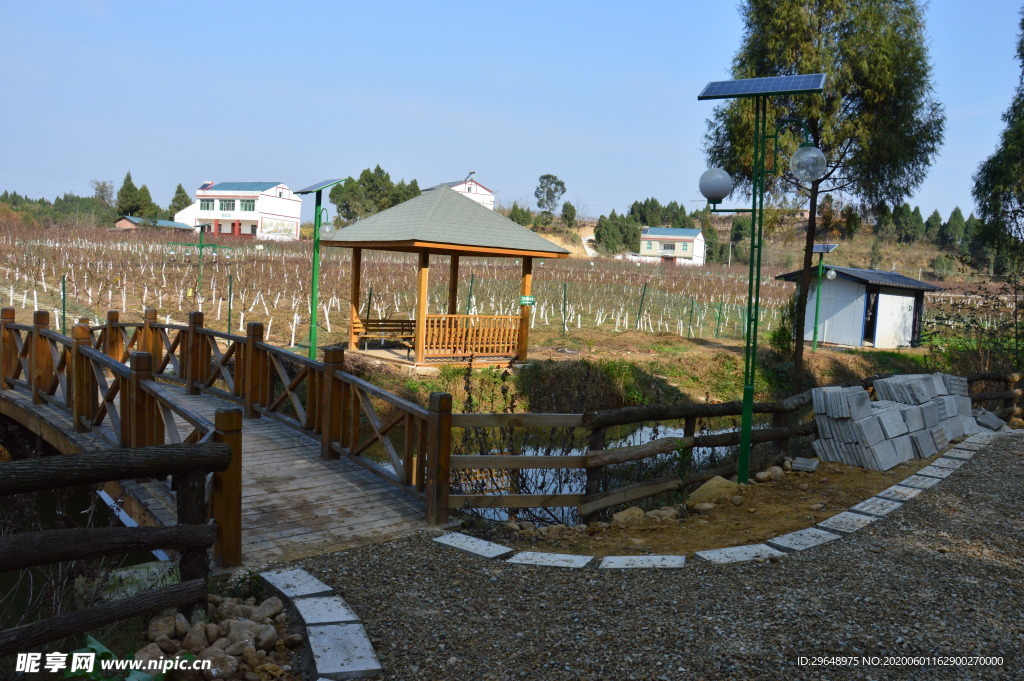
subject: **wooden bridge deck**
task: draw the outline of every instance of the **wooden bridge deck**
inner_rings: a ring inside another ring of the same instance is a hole
[[[242,560],[247,564],[293,559],[388,540],[427,527],[422,504],[377,476],[346,459],[324,460],[319,442],[269,418],[243,419],[242,436]],[[0,390],[0,411],[12,417],[64,452],[109,450],[110,445],[96,434],[74,432],[70,413],[50,405],[33,405],[26,389]],[[158,482],[125,481],[122,490],[143,505],[150,518],[136,518],[143,524],[174,524],[175,504],[171,491]],[[161,383],[161,389],[173,395],[174,401],[212,420],[216,409],[234,404],[210,395],[189,396],[181,387]]]

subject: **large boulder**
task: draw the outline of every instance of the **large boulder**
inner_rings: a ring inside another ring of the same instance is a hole
[[[688,495],[685,501],[687,508],[692,509],[698,504],[706,503],[721,504],[730,502],[733,496],[740,494],[741,487],[738,483],[729,481],[719,476],[715,476]]]
[[[625,524],[625,525],[637,523],[643,521],[646,517],[646,513],[640,507],[632,507],[612,515],[613,522]]]

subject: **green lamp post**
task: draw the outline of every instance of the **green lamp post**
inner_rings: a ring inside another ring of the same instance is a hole
[[[817,277],[817,283],[815,303],[815,313],[812,346],[812,351],[816,352],[818,343],[819,324],[821,293],[821,284],[823,269],[823,259],[824,255],[833,252],[838,246],[838,244],[814,244],[812,252],[819,254],[819,259]],[[829,280],[834,279],[835,275],[835,270],[829,269]]]
[[[748,212],[752,213],[751,248],[749,263],[747,312],[745,321],[744,376],[740,445],[737,472],[738,481],[745,484],[748,480],[752,437],[762,246],[765,186],[767,176],[776,172],[775,163],[779,150],[778,140],[781,129],[790,122],[800,125],[805,133],[804,142],[791,157],[790,170],[799,181],[807,183],[822,178],[826,168],[826,160],[822,152],[811,142],[809,132],[802,122],[794,119],[785,119],[779,123],[774,135],[768,135],[767,106],[769,97],[798,94],[819,93],[823,91],[825,74],[798,75],[711,82],[700,93],[698,100],[742,98],[752,98],[754,102],[754,136],[752,174],[752,204],[750,209],[720,209],[716,206],[732,192],[733,183],[727,172],[720,168],[709,169],[700,179],[700,190],[713,207],[712,212]],[[768,166],[768,140],[775,142],[772,166]]]
[[[322,191],[344,181],[340,179],[333,179],[320,182],[295,192],[298,195],[315,194],[315,203],[311,284],[310,313],[309,346],[308,353],[310,359],[316,360],[317,350],[317,329],[319,290],[320,249],[322,213],[327,210],[322,205]],[[329,224],[327,229],[332,229]]]

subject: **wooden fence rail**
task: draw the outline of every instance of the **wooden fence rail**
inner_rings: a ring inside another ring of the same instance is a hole
[[[47,620],[0,632],[0,655],[26,650],[40,644],[93,629],[131,616],[183,605],[187,613],[205,605],[206,583],[209,573],[207,549],[215,544],[219,528],[207,524],[207,503],[203,488],[204,474],[228,470],[234,457],[230,445],[213,443],[193,446],[172,445],[128,450],[124,449],[67,456],[15,461],[0,464],[0,496],[143,477],[172,475],[177,491],[177,526],[158,528],[75,528],[15,534],[0,537],[0,572],[47,564],[160,548],[179,549],[179,574],[182,583],[112,603],[103,604]]]

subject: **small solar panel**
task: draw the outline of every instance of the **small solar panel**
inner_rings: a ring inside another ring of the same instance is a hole
[[[744,79],[737,80],[709,82],[699,96],[698,100],[751,97],[766,95],[780,95],[822,92],[824,84],[826,73]]]
[[[343,181],[343,179],[332,179],[319,182],[309,186],[301,190],[295,191],[295,194],[299,194],[301,195],[310,193],[327,188]]]
[[[814,244],[812,251],[814,253],[822,253],[826,254],[830,253],[835,250],[838,246],[838,244]]]

